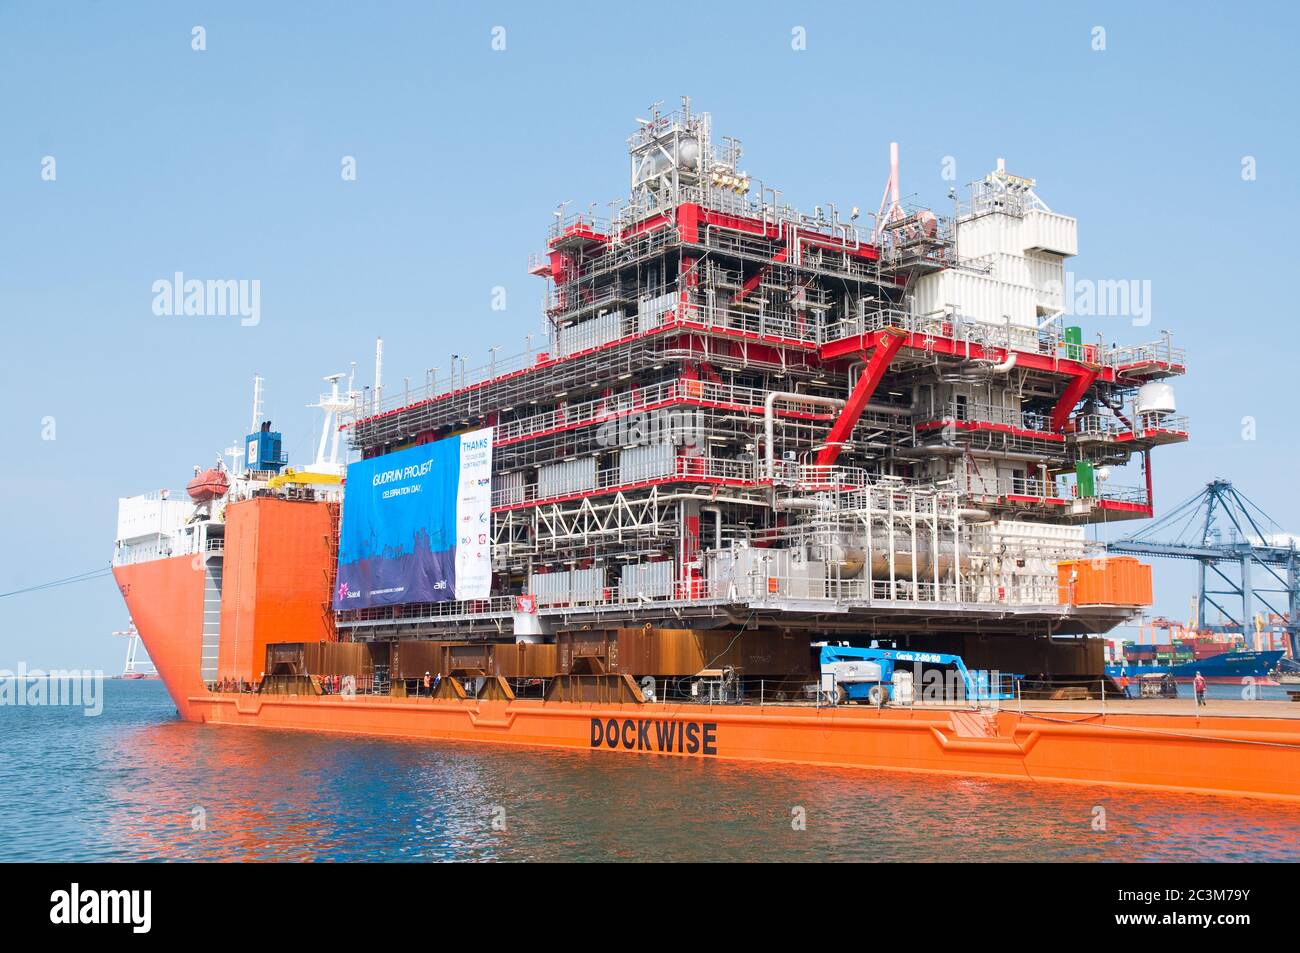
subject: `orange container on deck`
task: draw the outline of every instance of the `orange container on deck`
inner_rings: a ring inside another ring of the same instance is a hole
[[[1151,605],[1153,601],[1152,574],[1150,565],[1142,563],[1133,557],[1122,556],[1098,559],[1062,561],[1058,565],[1058,600],[1061,604],[1084,605]]]

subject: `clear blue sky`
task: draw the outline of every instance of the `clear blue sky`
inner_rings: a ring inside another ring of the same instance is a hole
[[[624,140],[649,103],[688,94],[714,116],[715,132],[743,139],[747,171],[804,207],[828,201],[874,209],[887,171],[887,142],[902,143],[904,192],[944,205],[943,156],[955,156],[960,183],[984,174],[1003,155],[1011,171],[1037,177],[1046,202],[1080,219],[1079,277],[1150,279],[1154,317],[1146,329],[1113,319],[1084,320],[1088,333],[1138,343],[1169,327],[1189,352],[1190,375],[1177,385],[1194,441],[1156,453],[1157,510],[1183,499],[1212,477],[1228,476],[1290,530],[1299,531],[1294,415],[1297,339],[1290,280],[1299,202],[1294,4],[894,4],[614,4],[26,2],[0,1],[0,308],[4,332],[3,460],[0,464],[0,592],[107,564],[111,554],[117,498],[164,486],[177,487],[247,428],[251,375],[267,376],[266,408],[299,461],[309,452],[320,377],[357,361],[368,384],[375,335],[385,337],[389,383],[460,354],[515,353],[538,324],[542,283],[524,272],[558,201],[605,203],[627,191]],[[108,634],[127,620],[111,579],[0,600],[0,665],[118,667],[122,646]],[[179,271],[191,276],[261,280],[261,325],[249,328],[230,319],[154,316],[151,283]],[[1191,571],[1158,566],[1159,608],[1185,617]],[[356,156],[358,181],[341,180],[342,156]],[[508,310],[491,310],[492,287],[508,288]],[[1256,157],[1257,180],[1242,181],[1242,156]],[[206,28],[206,52],[190,49],[193,26]],[[1241,440],[1242,417],[1256,418],[1258,439]],[[57,180],[41,180],[42,157],[55,157]],[[807,50],[791,50],[793,27],[806,28]],[[495,25],[505,26],[506,51],[490,48]],[[1106,28],[1106,51],[1092,50],[1094,26]],[[55,418],[56,440],[42,440],[44,417]]]

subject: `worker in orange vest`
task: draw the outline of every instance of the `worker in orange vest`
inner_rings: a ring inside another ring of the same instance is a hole
[[[1124,698],[1130,698],[1130,682],[1126,672],[1126,670],[1122,670],[1117,680],[1119,687],[1123,693]]]
[[[1206,704],[1205,699],[1205,695],[1207,682],[1203,675],[1198,671],[1195,676],[1193,685],[1198,707]]]

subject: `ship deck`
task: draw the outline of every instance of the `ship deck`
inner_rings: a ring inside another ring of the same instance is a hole
[[[968,712],[975,710],[1016,714],[1135,715],[1190,718],[1227,717],[1300,720],[1300,702],[1276,699],[1209,699],[1199,708],[1191,694],[1177,698],[1123,698],[1065,700],[1051,699],[1019,699],[976,705],[963,701],[918,701],[910,705],[893,704],[883,707],[885,712],[928,711]],[[656,710],[689,711],[694,708],[728,710],[768,709],[831,710],[846,713],[873,711],[874,706],[851,704],[832,705],[811,700],[761,700],[755,696],[737,700],[713,703],[677,698],[645,703],[636,707],[647,712]],[[397,697],[363,694],[347,700],[341,696],[284,695],[213,691],[211,695],[225,698],[317,700],[327,702],[361,701],[441,708],[448,705],[446,700],[420,696]],[[570,702],[547,702],[537,697],[520,697],[509,704],[516,706],[545,706],[575,704]],[[472,696],[456,704],[473,705],[477,701]]]
[[[1135,699],[1079,700],[1031,700],[1002,703],[1001,711],[1053,714],[1130,714],[1186,717],[1190,718],[1219,717],[1278,718],[1300,720],[1300,704],[1285,700],[1208,699],[1205,705],[1197,708],[1194,697]],[[924,704],[916,707],[957,709],[962,706],[940,704]]]

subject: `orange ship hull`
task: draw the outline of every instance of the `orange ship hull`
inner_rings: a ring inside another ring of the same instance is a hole
[[[150,658],[182,717],[192,720],[202,720],[202,714],[192,709],[188,699],[197,692],[206,691],[201,674],[202,641],[204,617],[205,575],[202,561],[189,555],[113,567],[113,575]]]
[[[213,724],[520,745],[579,750],[950,774],[1031,781],[1069,782],[1300,801],[1300,707],[1270,702],[1218,702],[1223,714],[1192,713],[1191,703],[1111,702],[1108,712],[1056,710],[979,712],[932,706],[876,709],[854,706],[586,703],[581,701],[418,699],[383,696],[285,695],[208,691],[203,666],[217,680],[260,681],[259,655],[269,641],[318,641],[334,637],[326,614],[308,609],[325,604],[329,590],[326,573],[284,569],[328,564],[328,510],[323,506],[252,500],[228,520],[221,606],[205,605],[205,573],[202,559],[180,557],[117,567],[114,571],[140,635],[182,717]],[[204,649],[204,611],[220,618],[219,647],[214,643],[211,621]],[[270,527],[272,540],[299,540],[291,545],[259,545]]]
[[[1300,801],[1300,722],[1294,718],[1168,715],[1001,712],[985,714],[943,708],[881,709],[840,707],[595,704],[572,702],[407,699],[363,696],[284,696],[207,693],[185,699],[185,708],[204,721],[217,724],[520,745],[582,750],[961,775],[1043,782],[1064,782]]]

